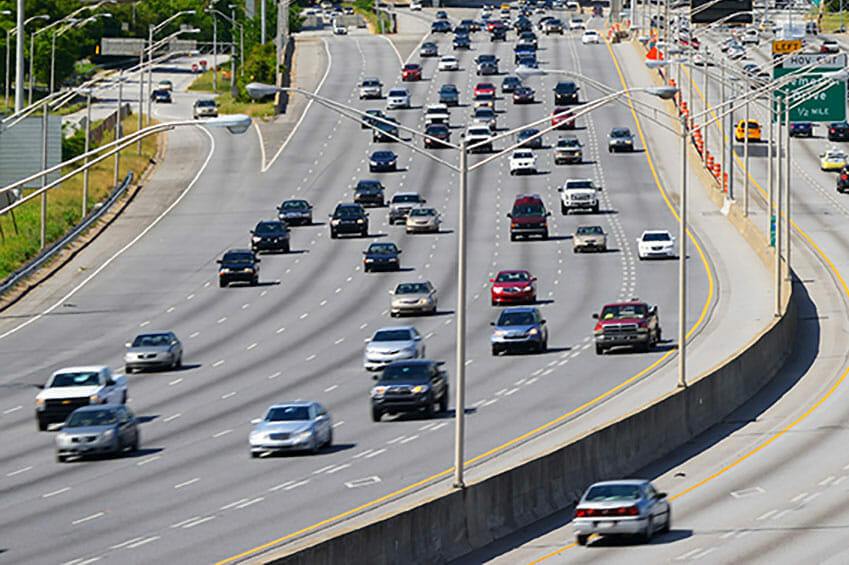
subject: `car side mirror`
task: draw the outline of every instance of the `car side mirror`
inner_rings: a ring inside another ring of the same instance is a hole
[[[557,191],[559,192],[563,192],[563,187],[561,186],[557,186]]]
[[[540,324],[545,324],[546,322],[546,320],[545,319],[541,319],[540,322]]]
[[[257,258],[255,259],[254,260],[255,263],[260,263],[261,261],[261,259]]]
[[[366,250],[365,250],[361,252],[363,253],[361,254],[365,255],[369,252]]]
[[[254,230],[250,230],[249,234],[250,233],[252,235],[255,233]]]
[[[219,259],[215,261],[217,262],[215,263],[222,264],[222,260],[220,259]]]
[[[373,381],[374,380],[378,380],[378,375],[376,374],[372,376]]]
[[[600,186],[598,187],[597,188],[598,191],[602,191],[604,189]]]
[[[533,282],[537,281],[537,278],[536,277],[532,277],[531,280],[531,282]]]
[[[505,217],[512,218],[512,214],[510,213],[509,213],[505,215],[507,216]]]
[[[546,212],[546,216],[549,217],[547,216],[551,216],[551,212]]]
[[[667,493],[663,492],[659,492],[661,493],[657,493],[656,498],[659,500],[665,499],[667,497]]]
[[[597,313],[593,313],[592,316],[593,319],[599,319],[599,314]]]
[[[110,378],[108,378],[107,380],[106,378],[105,385],[108,386],[113,386],[116,384],[115,381]]]
[[[490,322],[490,326],[494,326],[497,324],[494,322]]]

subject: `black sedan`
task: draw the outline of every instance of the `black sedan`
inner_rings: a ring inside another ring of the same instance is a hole
[[[372,152],[369,162],[369,171],[373,172],[397,171],[397,155],[393,153],[395,152],[384,150]]]
[[[849,140],[849,124],[844,121],[842,122],[838,122],[830,123],[828,127],[828,134],[827,136],[829,141],[845,141]]]
[[[368,236],[368,216],[361,204],[338,204],[333,214],[330,215],[330,235],[332,239],[336,239],[340,234],[357,234],[363,237]]]
[[[226,252],[221,259],[216,262],[219,264],[219,286],[223,288],[228,286],[234,282],[246,282],[253,286],[258,284],[259,265],[260,261],[251,249],[233,249]]]
[[[447,411],[448,405],[449,387],[447,373],[441,368],[445,362],[419,359],[395,361],[386,366],[371,391],[372,420],[376,422],[380,421],[383,415],[404,412],[423,412],[426,418],[433,417],[437,411],[443,412]]]
[[[312,225],[312,208],[308,201],[301,199],[290,199],[285,201],[277,208],[278,212],[278,218],[289,226],[294,225]]]
[[[535,94],[532,88],[525,86],[520,86],[514,90],[513,95],[513,104],[527,104],[535,102]]]
[[[452,27],[450,23],[446,20],[436,20],[431,25],[431,31],[438,33],[448,33],[452,31]]]
[[[399,255],[401,252],[394,243],[388,243],[383,242],[379,243],[372,243],[367,250],[363,251],[364,256],[363,261],[363,269],[365,273],[378,270],[392,270],[396,271],[400,269]]]
[[[498,26],[494,26],[490,32],[490,38],[491,42],[498,41],[506,41],[507,35],[507,27],[503,25]]]
[[[427,137],[424,138],[424,144],[426,148],[441,148],[448,147],[447,143],[450,141],[450,131],[447,125],[443,124],[431,124],[426,129],[425,133]]]
[[[509,75],[504,77],[502,81],[501,88],[502,93],[511,93],[523,85],[519,77],[513,75]]]
[[[368,129],[379,122],[373,119],[374,117],[387,118],[387,117],[381,110],[377,109],[372,109],[370,110],[366,110],[365,114],[362,116],[361,129]]]
[[[358,180],[354,193],[354,202],[365,206],[383,207],[385,203],[384,188],[380,181],[371,179]]]
[[[166,89],[157,89],[152,92],[151,97],[153,102],[160,103],[171,103],[172,99],[171,92]]]
[[[288,253],[290,250],[290,242],[288,226],[285,222],[278,220],[260,221],[251,232],[251,247],[254,252],[258,253],[263,251]]]
[[[849,191],[849,166],[844,166],[840,172],[837,179],[836,184],[836,188],[839,193],[844,193]]]
[[[470,39],[468,35],[455,35],[453,41],[453,49],[470,49],[471,47],[470,43]]]
[[[541,149],[543,146],[543,136],[533,137],[540,133],[540,130],[533,128],[528,128],[519,132],[516,137],[517,143],[521,143],[523,147],[535,149]]]
[[[398,135],[398,121],[393,117],[383,117],[385,121],[380,121],[374,120],[374,129],[372,129],[372,138],[373,142],[395,142]]]

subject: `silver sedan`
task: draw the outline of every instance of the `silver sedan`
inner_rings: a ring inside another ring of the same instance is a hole
[[[394,317],[403,314],[411,314],[424,313],[435,314],[437,310],[437,303],[436,290],[430,281],[419,281],[415,282],[407,282],[398,284],[392,293],[393,297],[391,301],[390,315]]]
[[[410,212],[406,220],[406,233],[423,232],[438,232],[441,224],[441,219],[437,210],[433,208],[413,208]]]
[[[421,358],[425,358],[425,349],[423,338],[413,326],[384,327],[377,330],[365,347],[363,363],[366,370],[372,371],[379,370],[394,361]]]
[[[92,405],[78,408],[72,412],[55,438],[57,462],[64,462],[67,457],[119,453],[128,447],[132,452],[138,450],[140,437],[137,420],[130,408],[123,405]]]
[[[255,458],[264,453],[291,451],[309,451],[316,454],[322,447],[331,447],[333,440],[333,428],[330,416],[323,406],[316,402],[292,402],[275,404],[269,408],[264,418],[252,421],[256,426],[249,435],[251,456]]]
[[[671,515],[670,506],[665,493],[657,492],[649,481],[637,479],[598,482],[590,486],[576,506],[573,526],[578,545],[586,545],[590,535],[636,535],[647,544],[656,532],[664,533],[669,531],[671,524]]]
[[[140,334],[130,343],[126,343],[127,351],[124,356],[125,372],[129,374],[136,370],[152,368],[165,368],[176,369],[182,366],[183,347],[180,341],[174,333],[169,331],[149,332]]]

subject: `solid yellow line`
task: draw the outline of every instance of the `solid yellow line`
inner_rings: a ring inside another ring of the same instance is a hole
[[[464,468],[487,457],[504,450],[530,437],[562,423],[563,421],[611,396],[651,371],[671,356],[676,349],[672,349],[646,368],[604,393],[561,416],[507,442],[464,462]],[[351,516],[356,513],[406,493],[425,484],[453,473],[455,467],[451,468],[396,491],[347,511],[282,537],[266,543],[229,558],[219,561],[216,565],[221,565],[241,559],[331,523]],[[687,334],[688,336],[700,326],[706,315],[714,291],[714,280],[707,261],[697,242],[690,236],[703,262],[709,281],[708,298],[696,323]],[[678,218],[662,187],[647,150],[646,155],[654,178],[669,209]],[[625,82],[614,55],[614,62],[624,87]],[[639,133],[645,147],[645,141],[637,119]],[[632,109],[635,119],[636,115]]]
[[[758,452],[767,446],[806,419],[812,412],[825,402],[844,381],[849,373],[849,365],[829,389],[826,394],[795,420],[765,442],[708,477],[681,492],[669,497],[669,500],[674,500],[717,478]],[[791,220],[791,224],[797,231],[816,251],[829,267],[840,282],[845,294],[849,297],[849,287],[843,277],[832,262],[825,254],[820,247],[813,242],[808,235]],[[559,554],[567,549],[575,547],[577,543],[572,543],[554,552],[544,556],[528,564],[533,565]],[[767,196],[761,187],[744,167],[740,164],[744,171],[751,181],[763,195]],[[740,163],[739,155],[734,151],[735,156]],[[699,89],[700,96],[704,96]],[[693,82],[698,91],[698,86]],[[611,55],[615,58],[611,49]]]

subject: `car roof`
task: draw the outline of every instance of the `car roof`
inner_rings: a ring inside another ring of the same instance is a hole
[[[375,334],[382,331],[403,330],[410,330],[415,331],[415,327],[412,325],[404,325],[402,326],[389,326],[380,328],[375,331]]]
[[[66,367],[56,370],[53,374],[61,373],[74,372],[97,372],[101,371],[105,367],[102,365],[90,365],[88,366],[76,366]]]
[[[521,313],[530,313],[539,312],[538,308],[531,306],[516,306],[512,307],[504,308],[501,313],[514,313],[512,312]]]
[[[253,254],[253,251],[249,249],[243,248],[233,248],[235,249],[230,249],[225,252],[225,255],[232,253],[248,253]]]
[[[105,409],[115,410],[123,406],[118,404],[97,404],[93,405],[89,405],[81,406],[75,409],[74,412],[87,412]]]
[[[316,402],[312,401],[293,401],[291,402],[285,402],[275,403],[270,406],[269,405],[269,409],[275,408],[298,407],[308,407],[317,404]]]
[[[590,488],[597,486],[614,485],[642,485],[649,484],[649,481],[645,479],[622,479],[620,480],[609,480],[597,482],[590,485]]]
[[[542,199],[540,195],[535,195],[524,194],[522,195],[517,195],[514,204],[527,203],[533,203],[537,202],[542,203]]]
[[[499,270],[498,275],[502,274],[506,274],[525,273],[529,274],[531,273],[527,270],[521,269],[519,269],[515,270]]]
[[[137,337],[152,336],[165,334],[169,334],[174,333],[170,330],[163,330],[161,331],[150,331],[137,334],[136,338]]]
[[[409,359],[405,360],[394,361],[389,365],[396,365],[394,366],[403,365],[424,365],[439,364],[440,362],[432,360],[426,359]]]

